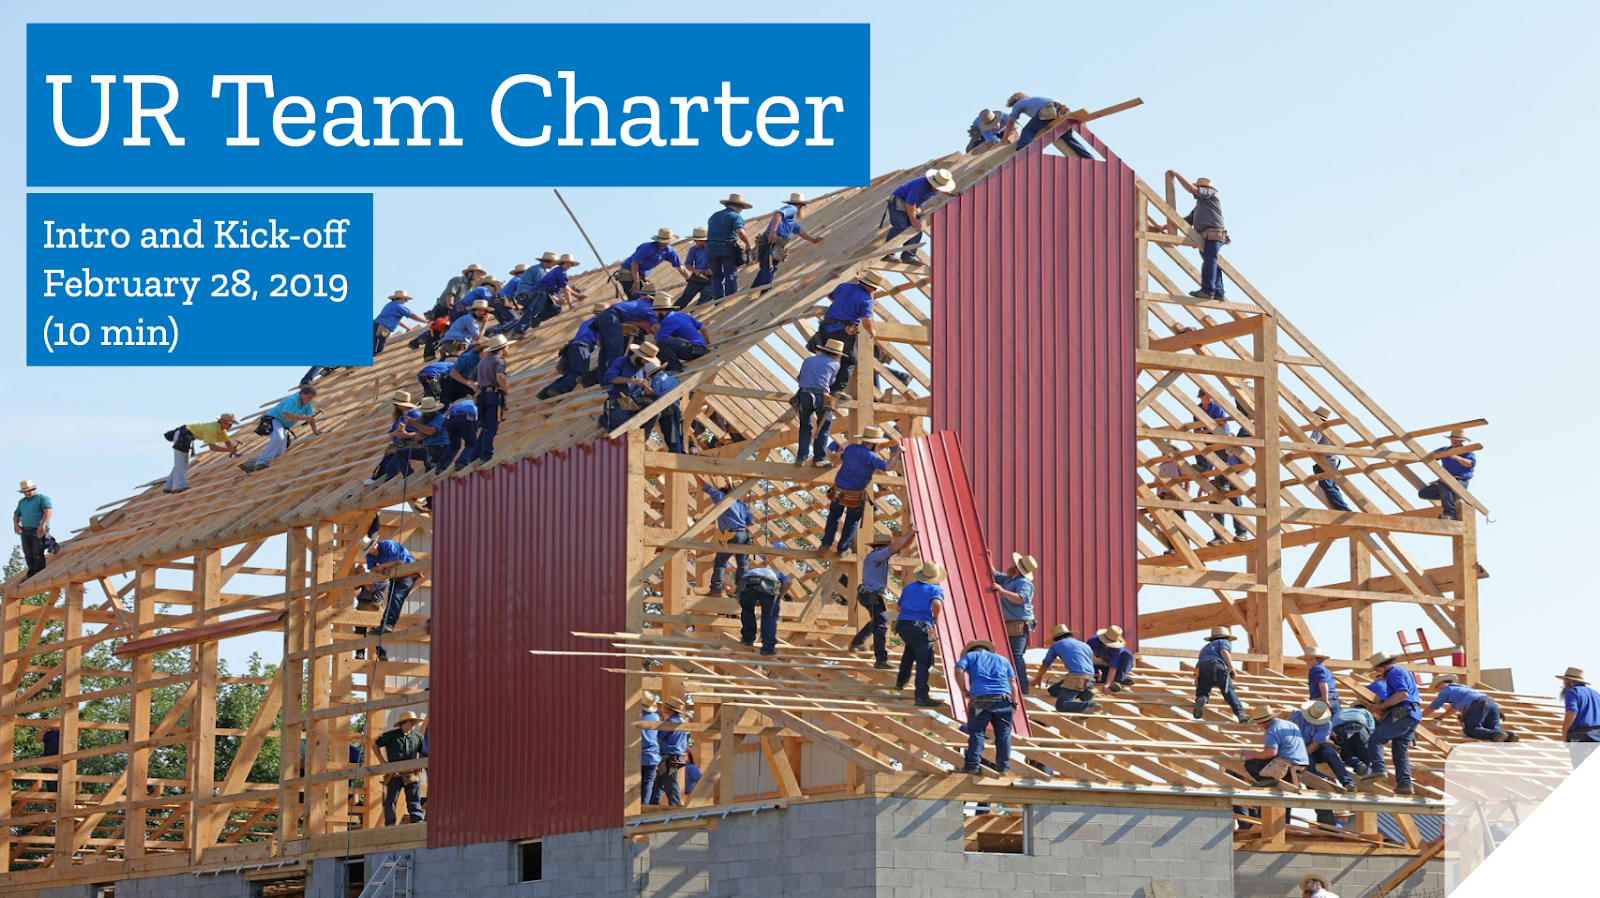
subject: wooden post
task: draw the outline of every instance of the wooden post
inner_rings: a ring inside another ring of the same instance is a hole
[[[190,724],[195,743],[188,765],[191,800],[190,825],[185,827],[190,843],[190,863],[201,864],[211,835],[220,831],[213,818],[217,813],[226,813],[208,801],[215,792],[216,707],[218,698],[219,652],[217,640],[204,640],[191,648],[191,671],[195,676],[196,696],[190,710]],[[223,586],[220,554],[215,548],[198,552],[194,559],[193,608],[201,625],[209,622]]]
[[[79,705],[75,698],[81,691],[82,645],[74,645],[63,652],[62,661],[63,669],[60,712],[57,722],[60,728],[60,750],[63,755],[78,750],[80,736]],[[62,637],[69,645],[82,637],[85,586],[81,583],[72,583],[64,589],[65,623]],[[56,784],[56,812],[59,819],[65,820],[78,803],[77,761],[67,761],[58,765],[58,780]],[[73,826],[57,826],[55,850],[57,867],[71,866],[76,849]]]
[[[627,434],[627,474],[629,485],[626,513],[628,533],[625,565],[630,577],[626,599],[625,632],[640,633],[643,629],[647,579],[643,575],[644,541],[648,509],[645,463],[646,450],[642,432],[635,429]],[[635,725],[643,714],[643,662],[634,656],[626,660],[626,698],[624,710],[626,735],[623,754],[624,814],[640,813],[642,733]]]
[[[1374,603],[1360,600],[1351,603],[1352,627],[1352,659],[1365,662],[1374,652],[1374,624],[1373,615]],[[1367,590],[1371,577],[1371,555],[1365,544],[1360,539],[1349,539],[1351,583],[1353,589]]]
[[[1279,400],[1276,320],[1270,316],[1262,316],[1255,342],[1255,360],[1264,363],[1264,370],[1257,379],[1254,399],[1253,432],[1265,442],[1256,452],[1255,502],[1266,514],[1260,518],[1254,549],[1255,574],[1262,589],[1259,601],[1253,604],[1258,611],[1251,647],[1252,652],[1268,655],[1267,668],[1280,671],[1283,667],[1284,638],[1283,633],[1284,607],[1282,560],[1282,514]]]
[[[1477,684],[1481,675],[1481,659],[1479,649],[1478,571],[1476,525],[1477,511],[1462,501],[1457,505],[1462,525],[1462,535],[1453,541],[1453,562],[1456,585],[1455,597],[1460,604],[1456,621],[1465,657],[1465,682]]]
[[[304,660],[289,660],[289,656],[309,649],[309,597],[298,597],[293,594],[308,585],[311,573],[307,563],[311,540],[304,527],[296,526],[288,531],[285,585],[288,595],[285,620],[285,660],[282,666],[283,716],[280,744],[281,778],[286,781],[302,776],[305,769],[303,761],[307,686]],[[284,851],[288,842],[301,838],[302,790],[297,787],[279,785],[278,851]]]
[[[149,797],[148,780],[150,751],[148,747],[130,749],[128,763],[128,787],[124,796],[126,807],[124,815],[124,857],[135,862],[145,855],[146,823],[146,809],[134,806]],[[155,617],[156,567],[141,566],[135,570],[135,618],[138,631],[143,634],[152,627]],[[129,743],[136,746],[148,742],[151,730],[152,694],[149,688],[139,688],[130,695],[130,716]],[[133,684],[148,684],[153,677],[153,653],[143,653],[135,658],[132,666]]]

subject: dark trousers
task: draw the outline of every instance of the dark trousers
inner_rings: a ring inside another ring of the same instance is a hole
[[[491,328],[489,332],[494,334],[512,331],[523,333],[559,313],[560,309],[547,290],[536,290],[529,294],[523,294],[523,311],[513,324],[501,324]]]
[[[424,822],[425,818],[421,801],[420,782],[406,783],[400,775],[391,775],[385,782],[384,809],[384,818],[386,827],[396,825],[397,819],[396,809],[398,796],[403,790],[406,800],[407,813],[412,823]]]
[[[463,468],[471,462],[475,454],[477,446],[477,423],[475,418],[459,415],[446,418],[445,427],[449,440],[444,452],[436,463],[436,470],[441,473],[453,465],[457,468]]]
[[[683,361],[699,359],[710,351],[708,346],[697,344],[679,337],[669,337],[657,342],[663,364],[667,371],[676,373],[684,370]]]
[[[1348,783],[1351,779],[1350,774],[1339,753],[1332,743],[1325,742],[1314,751],[1310,750],[1308,745],[1309,770],[1316,772],[1318,764],[1325,764],[1339,783]]]
[[[1032,116],[1028,123],[1022,128],[1017,145],[1018,152],[1032,143],[1040,131],[1044,130],[1054,122],[1046,122]],[[1063,140],[1074,154],[1081,158],[1092,159],[1092,154],[1087,146],[1081,141],[1073,130],[1066,128],[1056,135],[1052,140]]]
[[[1087,688],[1080,690],[1069,690],[1062,683],[1058,682],[1049,686],[1046,691],[1056,699],[1055,707],[1058,711],[1066,713],[1086,713],[1093,710],[1097,707],[1093,702],[1094,692],[1092,688]]]
[[[1201,252],[1200,290],[1218,299],[1225,298],[1225,282],[1217,258],[1223,243],[1218,240],[1205,240]]]
[[[418,382],[425,396],[432,397],[438,399],[442,399],[442,386],[439,378],[419,374],[417,377]]]
[[[54,793],[58,791],[58,780],[49,780],[42,783],[44,791]],[[55,767],[46,766],[41,768],[41,773],[54,774],[59,775],[60,767]]]
[[[722,591],[724,580],[724,573],[730,559],[735,561],[735,583],[742,583],[748,568],[749,555],[744,553],[718,553],[714,559],[709,591],[716,593]],[[725,542],[735,545],[750,545],[752,541],[747,529],[724,531]]]
[[[646,803],[650,803],[654,790],[654,786],[658,770],[658,763],[641,763],[641,800]]]
[[[1245,711],[1234,689],[1232,673],[1223,662],[1213,659],[1209,659],[1198,666],[1196,684],[1196,703],[1201,706],[1208,700],[1213,690],[1219,690],[1236,717],[1244,717]]]
[[[1333,730],[1338,741],[1341,760],[1348,766],[1366,767],[1367,745],[1370,732],[1360,724],[1343,724]]]
[[[381,353],[386,346],[386,342],[390,332],[388,332],[375,322],[373,326],[373,353],[375,356]]]
[[[620,315],[608,309],[600,313],[596,316],[592,325],[592,329],[599,339],[599,356],[595,370],[601,377],[609,369],[610,365],[623,356],[626,346],[622,319]]]
[[[684,454],[683,429],[683,422],[681,408],[679,402],[674,402],[666,409],[646,423],[643,428],[645,440],[648,439],[654,426],[660,428],[664,445],[669,452]]]
[[[966,725],[968,733],[968,742],[964,755],[964,772],[977,772],[985,744],[987,730],[992,726],[995,734],[995,769],[1002,774],[1008,772],[1012,730],[1015,707],[1010,696],[1002,696],[990,703],[978,700],[991,697],[977,697],[969,704]]]
[[[1115,680],[1110,679],[1110,675],[1113,671],[1113,666],[1098,658],[1095,663],[1095,678],[1097,682],[1107,683],[1114,682],[1122,683],[1127,679],[1134,660],[1133,653],[1126,649],[1119,649],[1114,666]]]
[[[712,274],[711,279],[705,287],[706,301],[712,301],[729,296],[738,291],[738,265],[740,253],[736,244],[708,245],[707,254]]]
[[[842,325],[832,330],[828,329],[829,322],[825,321],[823,325],[807,343],[807,349],[816,354],[828,340],[838,339],[844,346],[844,351],[840,359],[840,366],[830,387],[830,392],[841,392],[847,389],[857,364],[856,334],[850,332]]]
[[[1022,634],[1014,635],[1008,635],[1008,640],[1013,668],[1017,676],[1021,693],[1025,695],[1029,693],[1029,686],[1024,656],[1028,643],[1028,639],[1035,626],[1034,622],[1028,621]]]
[[[796,398],[799,426],[799,442],[796,454],[797,461],[802,463],[811,458],[824,459],[831,429],[832,413],[826,406],[826,395],[819,390],[805,389],[798,392]]]
[[[1225,475],[1211,478],[1211,485],[1219,494],[1234,491],[1234,486]],[[1194,462],[1195,469],[1202,472],[1214,470],[1215,466],[1206,457],[1200,457]],[[1247,531],[1240,519],[1236,516],[1233,521],[1233,529],[1236,536],[1241,539],[1247,537]],[[1223,527],[1228,527],[1228,516],[1220,513],[1213,513],[1212,518]],[[1235,506],[1242,507],[1243,503],[1242,497],[1235,495],[1226,500]]]
[[[505,411],[505,395],[497,390],[484,390],[479,393],[477,402],[479,429],[474,459],[480,461],[489,461],[493,456],[495,439]]]
[[[31,528],[23,527],[20,536],[22,549],[26,564],[28,577],[36,574],[46,567],[45,536],[39,532],[41,528]]]
[[[649,805],[660,805],[664,795],[669,806],[682,806],[682,797],[679,782],[679,772],[684,765],[680,761],[676,761],[669,757],[664,759],[658,767],[653,786],[649,795]]]
[[[841,554],[852,550],[857,529],[864,514],[865,505],[869,499],[864,495],[861,503],[853,507],[847,507],[837,502],[830,502],[820,548],[825,551],[833,546],[835,535],[842,516],[843,529],[839,536],[838,546]]]
[[[887,213],[889,228],[884,237],[886,248],[892,251],[895,248],[889,245],[894,238],[911,227],[910,217],[901,204],[891,198]],[[923,242],[924,232],[919,229],[901,248],[901,260],[906,261],[915,261],[916,246]]]
[[[915,685],[915,699],[929,701],[929,678],[934,657],[934,646],[932,625],[924,625],[917,622],[901,620],[896,623],[896,633],[901,637],[904,647],[896,687],[902,690],[912,678],[914,667]]]
[[[1386,767],[1383,755],[1385,746],[1392,744],[1397,786],[1410,786],[1412,782],[1409,747],[1420,722],[1408,715],[1396,720],[1387,718],[1379,721],[1368,743],[1367,763],[1372,773],[1385,775]]]
[[[448,374],[440,380],[440,402],[447,407],[462,398],[473,395],[473,390]]]
[[[685,282],[681,292],[675,302],[675,308],[682,309],[689,307],[698,296],[702,304],[710,299],[705,293],[709,282],[691,278]]]
[[[405,602],[417,581],[416,575],[391,579],[384,612],[378,632],[382,634],[391,631],[395,626],[401,614]],[[377,657],[381,660],[387,660],[387,650],[381,643],[377,648]],[[370,632],[368,628],[358,626],[353,629],[357,635],[366,636]]]
[[[759,609],[759,632],[762,654],[774,654],[776,649],[780,596],[776,595],[769,597],[743,590],[739,597],[741,609],[741,640],[748,645],[753,644],[757,636],[757,614]]]
[[[385,458],[384,469],[379,481],[385,481],[399,476],[408,478],[412,473],[412,462],[416,460],[427,461],[428,456],[426,450],[419,446],[408,446],[406,447],[397,447]]]
[[[757,242],[759,271],[751,286],[753,288],[765,286],[771,283],[775,276],[775,272],[780,263],[773,258],[774,245],[765,240]]]
[[[869,590],[859,587],[856,600],[870,615],[870,620],[859,629],[852,641],[853,644],[864,644],[870,634],[872,638],[875,658],[879,663],[886,663],[888,659],[887,646],[888,622],[885,592],[880,590]]]
[[[300,386],[310,385],[316,378],[322,374],[324,366],[311,366],[300,381]]]
[[[1494,741],[1498,733],[1502,732],[1501,723],[1503,716],[1497,704],[1491,699],[1485,699],[1474,703],[1464,710],[1462,718],[1464,734],[1469,738],[1486,741]]]
[[[561,366],[562,372],[557,379],[539,393],[539,398],[548,398],[569,393],[582,382],[592,380],[591,364],[596,347],[593,343],[575,341],[567,343],[561,352]]]
[[[1329,478],[1318,481],[1318,486],[1326,498],[1331,508],[1338,511],[1349,512],[1354,511],[1348,504],[1336,480]],[[1312,474],[1324,473],[1326,469],[1320,465],[1313,465]],[[1339,466],[1338,461],[1330,459],[1331,467],[1337,470]]]
[[[1419,498],[1427,500],[1435,500],[1441,502],[1443,517],[1459,520],[1458,501],[1455,493],[1438,480],[1421,488],[1418,493]],[[1460,478],[1455,478],[1463,489],[1468,488],[1468,481]]]

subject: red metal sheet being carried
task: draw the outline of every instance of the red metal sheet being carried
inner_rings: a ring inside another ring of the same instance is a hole
[[[615,632],[625,629],[627,487],[625,442],[608,440],[443,481],[434,492],[428,839],[430,847],[522,839],[621,826],[623,817],[624,677],[604,672],[604,657],[532,655],[530,649],[594,652],[596,643],[571,636],[571,632]]]
[[[953,672],[962,648],[971,640],[981,639],[993,642],[1000,654],[1009,658],[1008,646],[997,595],[989,591],[993,570],[980,515],[971,490],[957,435],[946,431],[903,441],[904,467],[911,512],[917,528],[917,543],[921,560],[938,562],[949,574],[944,586],[946,599],[939,621],[939,661],[949,684],[953,715],[959,720],[966,720],[965,695],[959,695]],[[1013,731],[1020,736],[1029,736],[1026,708],[1018,695]],[[1017,671],[1019,677],[1027,676],[1027,671]]]
[[[997,550],[1038,556],[1035,645],[1056,622],[1089,631],[1120,624],[1133,644],[1137,637],[1135,518],[1135,189],[1133,171],[1091,134],[1077,129],[1106,161],[1057,156],[1039,140],[933,213],[932,344],[935,353],[932,427],[959,433],[985,531]]]

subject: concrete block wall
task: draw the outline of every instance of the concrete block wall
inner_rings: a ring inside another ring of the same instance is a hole
[[[116,885],[116,895],[120,898],[252,898],[252,885],[239,873],[196,875],[191,873],[120,881]]]
[[[871,799],[796,805],[788,809],[736,815],[721,820],[716,830],[660,834],[650,839],[639,894],[648,898],[729,898],[753,895],[791,896],[795,898],[867,898],[874,895],[874,872],[878,862],[877,841],[878,811]]]
[[[1312,874],[1328,876],[1333,891],[1347,898],[1363,895],[1405,865],[1409,859],[1402,857],[1360,857],[1240,851],[1235,856],[1235,894],[1240,898],[1275,898],[1279,896],[1299,896],[1298,883],[1301,877]],[[1399,892],[1428,889],[1442,890],[1445,885],[1445,862],[1436,860],[1409,879]]]

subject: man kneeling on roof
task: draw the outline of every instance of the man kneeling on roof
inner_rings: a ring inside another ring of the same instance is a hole
[[[1041,663],[1035,686],[1043,684],[1046,673],[1056,660],[1061,660],[1066,675],[1047,690],[1056,700],[1056,710],[1068,713],[1096,713],[1102,707],[1093,701],[1094,655],[1089,645],[1077,639],[1078,631],[1062,624],[1052,627],[1051,642]]]
[[[1309,760],[1300,730],[1296,725],[1279,717],[1278,712],[1269,706],[1259,706],[1250,712],[1249,718],[1263,733],[1263,750],[1245,756],[1244,767],[1253,778],[1252,787],[1281,787],[1286,779],[1292,787],[1298,787],[1297,773],[1308,765]]]
[[[1010,662],[995,652],[994,644],[985,640],[973,640],[964,647],[962,656],[955,666],[955,675],[968,697],[967,722],[968,741],[961,773],[976,774],[981,772],[979,764],[984,749],[987,730],[992,726],[995,734],[995,770],[1004,776],[1009,770],[1010,747],[1014,711],[1013,689],[1016,675]]]
[[[1086,642],[1095,656],[1095,681],[1105,683],[1111,693],[1119,693],[1123,688],[1133,686],[1137,682],[1129,674],[1134,661],[1133,653],[1127,649],[1123,628],[1113,625],[1100,630]]]
[[[1349,773],[1332,742],[1332,726],[1333,712],[1326,703],[1320,700],[1310,700],[1301,704],[1291,716],[1290,721],[1300,732],[1312,772],[1316,772],[1315,767],[1317,763],[1326,764],[1343,792],[1355,792],[1356,783]]]
[[[1462,719],[1464,735],[1474,740],[1500,742],[1519,741],[1519,737],[1514,733],[1504,730],[1501,725],[1503,717],[1499,706],[1484,693],[1461,684],[1455,674],[1444,674],[1434,678],[1433,685],[1438,688],[1438,694],[1430,704],[1424,718],[1441,716],[1446,705]]]

